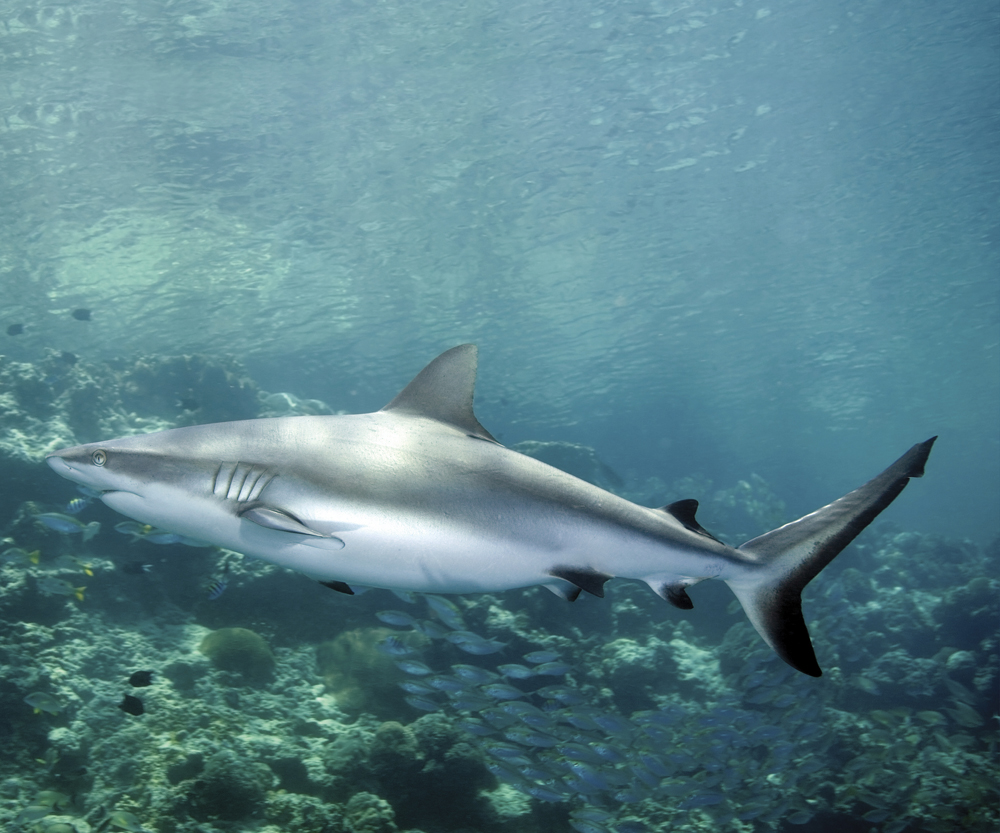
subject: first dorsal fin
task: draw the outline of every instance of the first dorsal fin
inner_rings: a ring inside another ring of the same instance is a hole
[[[473,398],[479,352],[474,344],[463,344],[444,352],[428,364],[382,411],[394,411],[433,419],[459,429],[472,436],[494,442],[495,438],[477,421],[473,409]]]

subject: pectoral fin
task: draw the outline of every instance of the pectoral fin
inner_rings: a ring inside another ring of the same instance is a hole
[[[304,535],[316,538],[327,539],[333,542],[339,542],[339,548],[344,545],[342,541],[329,533],[320,532],[310,528],[292,515],[281,510],[266,506],[258,505],[246,509],[239,513],[240,517],[265,528],[280,531]]]

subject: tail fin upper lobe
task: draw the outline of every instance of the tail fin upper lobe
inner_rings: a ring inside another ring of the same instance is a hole
[[[830,504],[801,518],[743,544],[739,549],[759,562],[760,567],[739,578],[727,581],[756,630],[784,661],[803,673],[818,677],[821,673],[801,611],[801,590],[898,496],[911,478],[923,476],[924,466],[936,437],[914,446],[874,479]]]

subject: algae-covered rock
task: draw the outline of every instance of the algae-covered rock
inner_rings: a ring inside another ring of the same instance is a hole
[[[397,829],[395,822],[395,814],[390,804],[376,795],[366,792],[358,792],[349,801],[346,808],[346,815],[347,827],[352,833],[394,833]]]
[[[346,829],[340,808],[336,805],[332,805],[312,796],[284,792],[280,791],[269,794],[264,812],[268,823],[275,826],[281,831],[308,831],[308,833],[343,833]]]
[[[273,776],[264,764],[245,759],[227,750],[216,753],[209,758],[199,778],[191,783],[188,800],[191,815],[200,822],[215,818],[231,821],[238,821],[251,818],[259,814],[263,808],[267,790],[272,786]]]
[[[453,721],[442,713],[429,713],[402,730],[383,724],[386,741],[399,752],[394,761],[401,765],[395,772],[387,768],[376,772],[380,779],[380,792],[392,801],[398,823],[405,828],[443,826],[447,829],[460,829],[467,826],[477,829],[486,829],[491,813],[489,805],[480,792],[495,786],[495,780],[484,765],[482,753],[469,742],[470,738],[454,725]],[[411,737],[417,744],[415,751],[409,746]]]
[[[391,659],[377,650],[378,643],[395,632],[385,628],[361,628],[342,633],[334,640],[321,644],[317,650],[317,664],[327,688],[335,697],[339,708],[349,713],[367,712],[383,719],[413,712],[405,702],[404,693],[397,685],[404,676]]]
[[[224,628],[212,632],[205,637],[200,645],[200,650],[220,669],[241,674],[247,681],[264,682],[271,678],[274,670],[275,658],[269,646],[262,637],[250,630],[242,628]]]
[[[381,724],[377,730],[369,754],[369,762],[373,772],[379,777],[387,780],[404,779],[419,771],[423,763],[423,756],[420,751],[417,739],[412,730],[395,721],[388,721]]]
[[[995,603],[1000,582],[984,576],[976,576],[963,585],[950,588],[944,593],[940,604],[934,611],[935,618],[940,624],[940,637],[946,645],[964,649],[975,649],[986,638],[1000,631],[1000,607]]]

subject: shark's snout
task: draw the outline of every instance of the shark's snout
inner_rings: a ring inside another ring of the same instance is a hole
[[[70,477],[74,470],[61,455],[60,451],[50,453],[46,457],[46,461],[50,467],[57,473],[64,477]]]

